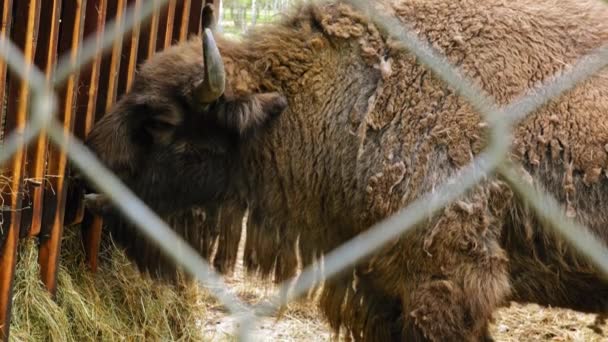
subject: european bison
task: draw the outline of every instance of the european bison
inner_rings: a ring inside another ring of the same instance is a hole
[[[446,181],[487,145],[487,132],[480,115],[470,105],[364,15],[345,3],[338,1],[302,5],[278,23],[249,32],[239,41],[226,40],[206,30],[203,35],[154,56],[141,67],[130,92],[96,125],[87,142],[106,165],[162,216],[194,206],[250,209],[245,264],[250,269],[282,280],[294,274],[300,260],[306,265]],[[608,283],[595,268],[554,234],[499,176],[491,175],[455,203],[324,286],[320,306],[335,330],[345,329],[357,340],[379,341],[392,340],[470,341],[488,339],[487,327],[494,310],[510,301],[529,302],[600,313],[608,311]],[[375,3],[407,24],[503,105],[574,64],[581,56],[608,42],[608,7],[590,0],[440,0],[389,0]],[[573,215],[604,241],[608,241],[608,181],[604,173],[608,168],[608,70],[603,71],[535,112],[515,128],[511,160],[521,163],[537,186],[545,187]]]

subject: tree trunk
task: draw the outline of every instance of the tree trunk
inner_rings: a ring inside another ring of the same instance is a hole
[[[215,4],[217,9],[218,9],[217,26],[218,29],[221,33],[223,30],[223,13],[224,15],[223,6],[223,1],[221,0],[216,0]]]
[[[252,27],[256,25],[257,15],[257,2],[256,0],[252,0],[251,3],[251,13],[252,11],[251,18],[251,25]]]

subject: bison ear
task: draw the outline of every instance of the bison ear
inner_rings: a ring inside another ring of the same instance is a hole
[[[287,108],[288,104],[286,98],[280,94],[275,92],[263,93],[254,94],[241,98],[227,101],[224,109],[218,113],[218,120],[221,125],[235,131],[241,136],[244,136],[254,132],[259,128],[270,122],[272,119],[280,114]]]
[[[86,146],[95,151],[100,159],[105,161],[106,165],[113,170],[119,175],[125,175],[134,172],[137,164],[136,156],[138,154],[132,140],[132,132],[128,118],[124,115],[122,102],[114,108],[113,111],[105,115],[97,122],[85,141]]]

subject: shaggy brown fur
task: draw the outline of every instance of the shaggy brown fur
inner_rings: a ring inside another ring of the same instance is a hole
[[[236,263],[238,246],[241,236],[244,211],[240,208],[227,206],[222,208],[192,208],[176,212],[166,217],[167,224],[188,242],[200,255],[209,260],[213,260],[215,268],[223,274],[232,274]],[[123,220],[120,216],[106,214],[104,223],[106,228],[103,232],[111,234],[115,242],[123,247],[128,257],[133,260],[140,270],[148,273],[153,277],[174,283],[178,279],[178,274],[182,270],[162,253],[155,244],[151,244],[137,229]]]
[[[192,204],[230,206],[246,201],[250,211],[246,249],[247,269],[281,280],[295,274],[299,253],[305,265],[443,183],[484,148],[486,132],[479,113],[400,45],[391,40],[364,16],[338,0],[324,4],[301,6],[280,23],[249,33],[241,42],[219,41],[227,74],[226,95],[213,108],[199,109],[188,106],[188,93],[201,74],[201,44],[198,38],[153,57],[140,71],[133,90],[93,131],[89,145],[157,210]],[[599,276],[598,271],[546,227],[500,177],[491,176],[415,230],[376,252],[373,256],[329,282],[322,290],[321,305],[334,330],[345,329],[356,340],[378,341],[399,340],[485,340],[493,311],[510,300],[566,307],[592,312],[608,311],[608,283]],[[414,27],[419,36],[447,56],[448,60],[503,105],[572,65],[582,56],[608,42],[608,7],[590,0],[384,1],[377,4]],[[608,241],[608,180],[603,176],[607,166],[608,71],[603,71],[534,113],[515,128],[512,159],[529,171],[534,186],[545,188],[565,205],[566,212],[588,226],[604,241]],[[147,118],[165,114],[176,119],[166,138],[137,138],[143,125],[133,117]],[[220,152],[182,165],[184,143],[196,138]],[[265,126],[253,125],[249,136],[218,130],[235,111]],[[262,94],[271,94],[270,106],[246,105],[250,110],[234,109]],[[172,151],[164,164],[147,163],[160,146]],[[173,179],[156,179],[153,174],[165,166],[173,172]],[[147,106],[144,114],[134,115],[134,98]],[[183,127],[198,130],[196,136],[181,134]],[[199,195],[188,202],[179,197],[190,192]],[[287,99],[288,107],[282,114],[281,95]],[[204,182],[193,181],[188,175],[202,175]],[[143,191],[133,179],[149,185]]]

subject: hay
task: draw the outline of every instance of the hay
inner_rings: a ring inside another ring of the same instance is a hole
[[[14,289],[13,312],[10,339],[16,341],[107,341],[119,340],[138,341],[144,340],[199,341],[204,339],[200,320],[205,314],[205,307],[211,299],[196,285],[183,283],[178,287],[159,284],[138,272],[119,249],[107,238],[103,241],[98,274],[92,274],[85,265],[79,230],[66,227],[63,241],[58,280],[57,299],[53,301],[40,282],[37,258],[37,247],[34,240],[21,240]]]
[[[138,272],[119,249],[108,240],[104,241],[98,274],[94,275],[85,268],[79,232],[66,228],[59,271],[57,303],[51,299],[39,281],[36,246],[34,240],[21,240],[20,259],[17,266],[11,334],[11,341],[105,341],[116,340],[139,341],[143,340],[220,341],[235,341],[234,332],[238,324],[238,317],[230,315],[222,305],[204,290],[193,285],[183,286],[178,290],[152,281]],[[497,341],[607,341],[606,333],[598,333],[594,321],[596,316],[567,310],[543,308],[539,306],[514,304],[497,312],[490,331]],[[302,300],[291,303],[280,318],[274,317],[262,319],[254,328],[252,339],[263,341],[343,341],[335,338],[313,302]],[[242,268],[242,245],[235,274],[226,278],[228,289],[246,303],[255,304],[268,299],[274,289],[272,284],[247,276]],[[608,331],[608,324],[598,324],[604,332]]]
[[[588,341],[593,342],[608,341],[608,337],[604,333],[607,327],[605,323],[601,322],[595,323],[597,316],[593,314],[587,314],[566,309],[552,308],[543,307],[535,304],[521,305],[523,304],[512,303],[509,308],[500,309],[495,315],[496,322],[491,327],[492,336],[498,341],[510,342],[523,341]]]

